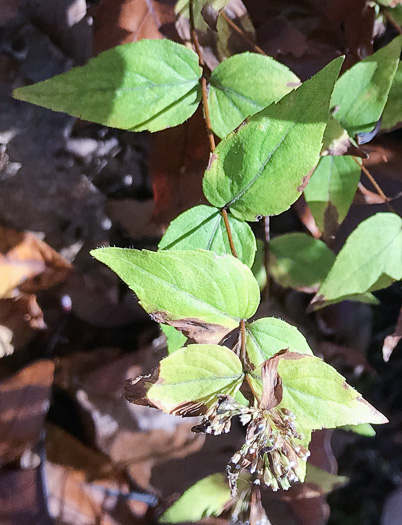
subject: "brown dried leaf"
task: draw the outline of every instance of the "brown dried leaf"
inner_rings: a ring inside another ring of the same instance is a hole
[[[54,365],[51,361],[43,360],[28,366],[13,376],[4,380],[0,384],[0,464],[8,463],[19,458],[27,448],[33,446],[38,441],[49,406],[54,369]]]
[[[95,451],[90,449],[59,428],[49,425],[47,429],[46,444],[47,455],[49,460],[46,465],[46,473],[48,482],[49,494],[48,504],[51,516],[64,524],[79,525],[91,525],[98,523],[105,525],[116,525],[116,523],[131,523],[139,518],[143,517],[147,509],[147,504],[125,498],[129,493],[129,488],[122,473],[104,456]]]
[[[102,0],[92,13],[94,21],[94,54],[124,43],[134,42],[145,38],[152,39],[158,39],[168,36],[176,40],[174,26],[175,21],[174,0]]]
[[[283,393],[282,381],[277,371],[278,364],[280,359],[283,358],[287,350],[282,350],[266,361],[262,365],[261,371],[263,388],[263,391],[259,405],[261,409],[269,410],[277,406],[281,402]]]
[[[208,162],[209,148],[204,119],[200,108],[192,118],[179,127],[172,128],[152,135],[152,139],[150,162],[150,172],[154,197],[154,205],[153,220],[159,224],[167,224],[184,210],[205,201],[202,190],[202,177]]]
[[[46,328],[43,317],[43,313],[36,301],[36,296],[32,294],[21,294],[17,297],[12,299],[0,299],[0,357],[10,354],[26,345],[34,337],[38,330],[42,330]]]
[[[6,25],[18,12],[21,0],[2,0],[0,7],[0,26]]]
[[[71,268],[70,263],[56,252],[48,245],[30,233],[24,233],[0,226],[0,298],[12,297],[14,289],[18,287],[22,292],[33,293],[39,290],[48,288],[64,280]]]
[[[384,362],[388,362],[391,355],[393,351],[399,342],[402,338],[402,307],[401,309],[398,318],[394,333],[390,335],[385,338],[382,350]]]
[[[106,204],[106,212],[111,219],[120,223],[128,234],[133,240],[142,239],[149,237],[161,237],[164,232],[160,225],[155,224],[152,219],[154,204],[153,200],[146,200],[142,201],[131,199],[109,199]]]
[[[87,5],[85,0],[52,0],[51,9],[48,0],[26,0],[24,6],[25,14],[65,53],[76,60],[79,63],[83,63],[91,57],[92,51],[92,25],[89,21],[87,15]]]
[[[40,469],[15,470],[4,470],[0,471],[0,524],[5,525],[53,525],[53,520],[47,515],[47,504],[45,499],[42,485]]]

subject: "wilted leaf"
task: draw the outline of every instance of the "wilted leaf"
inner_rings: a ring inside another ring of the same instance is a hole
[[[381,123],[381,130],[388,131],[395,127],[402,122],[402,110],[401,106],[402,92],[402,63],[400,62],[395,74],[384,110]]]
[[[300,84],[300,79],[285,66],[271,58],[253,53],[242,53],[229,58],[216,67],[211,74],[208,100],[212,127],[215,133],[221,138],[225,137],[241,123],[245,118],[258,112],[272,103],[277,101]]]
[[[288,409],[295,414],[296,418],[302,428],[314,430],[324,428],[333,428],[345,425],[367,423],[383,424],[388,421],[384,416],[362,398],[358,392],[348,385],[343,377],[333,368],[317,357],[287,352],[282,357],[278,364],[278,373],[282,381],[283,389],[283,396],[279,407]],[[258,397],[262,397],[261,369],[257,369],[248,376]]]
[[[51,389],[53,380],[54,364],[50,361],[39,361],[21,370],[13,376],[4,380],[0,384],[0,464],[5,464],[19,458],[25,450],[35,445],[39,439],[50,402]]]
[[[53,286],[65,279],[71,267],[69,263],[49,246],[30,233],[23,233],[0,226],[0,298],[12,297],[14,288],[19,287],[22,291],[30,293]]]
[[[351,135],[371,132],[375,127],[377,122],[380,118],[384,108],[398,64],[401,51],[402,37],[395,39],[389,44],[372,55],[365,58],[343,74],[336,83],[331,101],[332,106],[340,106],[334,116]]]
[[[388,362],[391,355],[393,351],[399,342],[402,338],[402,307],[401,309],[398,318],[394,333],[390,335],[385,338],[382,350],[383,356],[384,361]]]
[[[360,300],[362,294],[387,287],[395,280],[402,279],[402,219],[394,213],[378,213],[360,223],[358,227],[352,232],[336,259],[328,275],[311,303],[311,307],[318,308],[347,299],[353,299]]]
[[[269,265],[270,273],[275,280],[282,286],[292,288],[309,293],[316,291],[328,273],[335,259],[335,256],[325,243],[304,233],[296,232],[279,236],[272,239],[270,243],[270,252]]]
[[[244,376],[240,359],[229,348],[216,345],[190,345],[175,352],[161,361],[158,369],[150,376],[141,376],[135,380],[131,380],[126,387],[126,396],[129,401],[139,404],[147,404],[158,408],[166,412],[184,416],[200,415],[211,405],[215,402],[219,393],[234,396],[241,384]]]
[[[331,237],[345,218],[353,201],[360,178],[361,169],[356,163],[351,156],[326,156],[322,157],[309,182],[304,192],[305,198],[310,208],[316,223],[322,233],[325,233],[326,237]]]
[[[218,516],[222,511],[226,503],[230,501],[231,497],[229,488],[225,474],[214,474],[203,479],[196,483],[191,487],[166,511],[162,515],[158,520],[163,523],[173,523],[194,522],[208,516]]]
[[[295,352],[312,355],[312,352],[304,336],[299,332],[297,328],[282,320],[272,317],[267,318],[262,318],[246,325],[246,345],[248,358],[252,362],[254,366],[258,366],[281,350],[286,348],[291,352]]]
[[[321,155],[341,156],[347,153],[350,155],[355,155],[359,157],[363,157],[367,156],[363,151],[353,144],[347,132],[333,116],[330,116],[323,138],[323,145]]]
[[[182,348],[184,345],[187,339],[180,331],[176,330],[173,326],[160,324],[160,327],[166,338],[167,342],[168,355]]]
[[[228,333],[238,326],[241,319],[246,319],[254,314],[259,303],[259,288],[249,268],[230,255],[218,256],[212,252],[202,250],[186,251],[166,251],[154,252],[115,248],[101,248],[91,252],[93,256],[110,267],[126,282],[139,298],[141,306],[158,322],[170,324],[198,342],[206,343],[218,342]]]
[[[186,250],[203,249],[212,251],[219,255],[230,254],[231,252],[224,221],[219,209],[204,205],[200,205],[188,210],[172,221],[158,246],[159,249],[170,250]],[[250,227],[247,223],[228,214],[228,218],[238,258],[245,264],[250,267],[252,266],[256,250],[256,241],[253,233]]]
[[[19,88],[14,91],[14,97],[29,102],[78,117],[112,127],[134,131],[156,131],[180,124],[189,118],[196,110],[201,97],[201,88],[199,81],[201,70],[198,64],[198,57],[193,51],[168,40],[144,40],[139,42],[116,47],[103,53],[89,61],[87,65],[73,69],[68,72],[31,86]]]
[[[311,79],[276,103],[249,118],[236,130],[220,143],[211,157],[209,167],[206,172],[203,183],[204,192],[208,200],[217,207],[228,206],[233,214],[242,219],[255,221],[260,215],[276,215],[286,210],[300,195],[308,181],[308,174],[318,161],[323,135],[327,123],[330,96],[343,59],[339,57]]]

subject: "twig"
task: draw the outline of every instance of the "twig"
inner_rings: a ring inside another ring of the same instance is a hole
[[[388,21],[392,24],[399,34],[402,34],[402,30],[399,24],[398,23],[389,12],[388,9],[384,9],[383,12]]]
[[[358,166],[359,166],[370,181],[379,195],[384,201],[388,208],[391,212],[396,213],[396,212],[390,203],[388,198],[385,194],[372,175],[369,171],[364,165],[364,164],[359,162],[355,156],[352,156],[353,159]]]
[[[215,143],[214,132],[213,134],[211,123],[209,111],[208,100],[207,83],[205,67],[205,62],[203,58],[196,31],[195,27],[194,18],[194,11],[193,0],[190,0],[189,6],[190,20],[190,32],[191,36],[196,52],[198,56],[200,66],[203,70],[203,74],[201,78],[202,95],[204,112],[209,143],[211,152],[214,151],[216,146]]]
[[[230,19],[225,12],[226,11],[222,11],[221,15],[222,17],[229,25],[231,27],[248,43],[253,50],[265,56],[267,56],[265,52],[256,44],[253,41],[249,36]]]

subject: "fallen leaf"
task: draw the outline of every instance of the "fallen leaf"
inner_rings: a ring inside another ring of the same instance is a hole
[[[174,25],[175,21],[174,0],[102,0],[92,12],[94,23],[94,51],[96,55],[105,50],[124,43],[133,42],[146,38],[151,39],[159,39],[165,36],[173,37],[175,32]]]
[[[21,0],[2,0],[0,7],[0,26],[6,25],[18,12]]]
[[[398,318],[394,333],[390,335],[385,338],[382,350],[384,362],[388,362],[391,355],[393,351],[399,342],[402,338],[402,307],[401,309]]]
[[[53,521],[49,516],[47,512],[47,504],[42,483],[41,472],[40,468],[35,469],[17,470],[0,470],[0,521],[2,525],[44,525],[52,525]]]
[[[22,292],[33,293],[39,290],[48,288],[64,280],[72,266],[48,245],[29,232],[24,233],[0,226],[0,298],[12,297],[14,289],[18,287]]]
[[[77,63],[81,64],[87,61],[92,55],[92,25],[87,16],[87,5],[85,0],[53,0],[51,9],[47,0],[26,0],[24,4],[24,13],[65,53],[69,56],[75,59]]]
[[[6,464],[19,458],[26,449],[36,444],[43,429],[44,420],[46,416],[50,401],[51,390],[53,381],[54,365],[50,360],[42,360],[26,367],[16,374],[3,380],[0,385],[0,464]]]
[[[160,238],[163,233],[163,228],[152,221],[152,217],[154,209],[154,200],[116,199],[109,199],[106,204],[106,211],[111,220],[118,222],[125,230],[130,237],[135,240],[150,237]]]
[[[199,108],[192,118],[179,127],[172,128],[153,135],[151,139],[150,172],[154,197],[154,205],[153,220],[159,224],[167,224],[184,210],[201,203],[206,203],[202,190],[202,177],[208,162],[209,148],[204,118]]]
[[[9,299],[0,299],[0,357],[10,354],[26,345],[34,337],[38,330],[42,330],[46,328],[42,311],[37,303],[35,294],[21,294],[15,298]],[[6,343],[7,339],[9,344]]]
[[[46,447],[48,459],[46,466],[46,474],[48,489],[48,503],[50,515],[59,523],[75,525],[92,525],[96,523],[103,525],[114,525],[141,520],[148,508],[147,503],[135,500],[135,494],[131,494],[123,473],[116,468],[106,457],[82,444],[76,439],[57,427],[49,425],[47,429],[46,440]]]

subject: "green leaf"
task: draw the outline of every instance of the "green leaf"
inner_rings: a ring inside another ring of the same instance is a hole
[[[196,53],[182,45],[166,40],[143,40],[113,48],[90,60],[88,64],[34,85],[16,89],[13,94],[15,98],[108,126],[134,131],[157,131],[180,124],[189,118],[197,109],[201,96],[201,88],[199,82],[201,71]]]
[[[272,103],[277,101],[301,83],[299,78],[285,66],[271,58],[253,53],[241,53],[233,56],[224,61],[215,68],[211,75],[208,101],[213,131],[222,139],[233,130],[248,116],[253,115]]]
[[[322,143],[322,139],[328,118],[329,102],[335,80],[337,76],[343,59],[339,57],[320,72],[301,86],[284,97],[277,104],[272,104],[257,114],[245,120],[243,124],[220,143],[212,155],[203,182],[204,194],[210,203],[218,207],[228,206],[234,215],[245,220],[257,220],[260,215],[276,215],[286,210],[300,195],[308,179],[308,174],[318,161]]]
[[[309,293],[316,291],[328,273],[335,259],[335,255],[324,242],[305,233],[296,232],[279,236],[272,239],[270,243],[270,252],[269,265],[270,273],[277,283],[286,288],[288,287]]]
[[[402,98],[402,63],[400,62],[396,71],[388,97],[388,100],[386,104],[382,118],[381,129],[385,131],[390,130],[402,122],[402,106],[401,102]]]
[[[167,342],[167,346],[168,354],[171,354],[183,347],[187,339],[180,331],[176,330],[173,326],[161,324],[160,327],[166,338]]]
[[[216,345],[190,345],[177,351],[160,361],[157,371],[150,376],[146,376],[126,387],[127,398],[142,405],[145,402],[166,412],[178,415],[198,415],[215,402],[218,394],[226,394],[233,397],[241,386],[244,376],[240,359],[228,348]]]
[[[283,396],[279,408],[285,408],[294,413],[302,428],[314,430],[325,428],[335,428],[340,426],[367,423],[382,424],[388,422],[385,417],[361,397],[359,393],[346,383],[345,379],[332,367],[317,357],[298,354],[291,354],[290,358],[281,359],[278,364],[278,372],[283,384]],[[252,372],[248,379],[257,397],[261,398],[262,392],[261,368]]]
[[[346,216],[354,198],[360,178],[361,169],[356,163],[351,156],[325,156],[322,157],[309,182],[304,192],[304,194],[318,228],[323,233],[325,232],[328,237],[333,235]]]
[[[354,432],[354,433],[367,437],[372,437],[376,435],[376,431],[374,429],[370,424],[366,423],[367,424],[353,425],[348,425],[341,427],[342,430]]]
[[[268,279],[267,272],[265,264],[265,244],[263,240],[257,239],[257,249],[252,267],[251,268],[252,272],[258,283],[261,291],[266,287]]]
[[[219,342],[222,338],[239,325],[240,319],[247,319],[255,313],[260,299],[259,287],[249,268],[231,255],[218,256],[212,252],[202,250],[188,251],[165,251],[155,252],[116,248],[100,248],[90,252],[94,257],[107,265],[121,277],[137,295],[143,308],[158,322],[165,323],[173,326],[198,342],[205,343]]]
[[[357,299],[356,296],[384,288],[388,286],[394,281],[402,279],[402,219],[393,213],[378,213],[360,223],[358,227],[351,233],[336,259],[329,273],[311,304],[312,308],[318,308],[347,299]]]
[[[179,523],[200,521],[203,517],[212,516],[218,516],[222,511],[224,507],[231,499],[230,491],[228,485],[226,475],[219,473],[207,477],[196,483],[183,494],[158,520],[163,523]]]
[[[374,129],[383,111],[398,64],[401,51],[402,37],[397,37],[389,44],[372,55],[365,58],[343,74],[336,83],[331,102],[333,106],[340,106],[334,116],[351,135],[366,133]]]
[[[218,208],[202,205],[200,205],[188,210],[171,222],[159,245],[159,249],[172,250],[186,250],[203,249],[212,251],[219,255],[230,254],[231,252],[223,218]],[[252,266],[256,250],[256,241],[253,232],[248,224],[228,214],[228,218],[232,233],[234,243],[238,257],[245,264],[250,267]]]
[[[307,463],[307,470],[305,479],[305,483],[310,483],[318,486],[320,490],[321,494],[328,494],[334,490],[343,486],[347,483],[349,479],[344,476],[339,476],[326,471],[315,466],[310,463]]]
[[[268,318],[262,318],[250,323],[246,323],[246,347],[249,360],[256,366],[258,366],[281,350],[287,349],[291,352],[313,355],[312,351],[304,337],[297,328],[280,319],[272,317]]]

